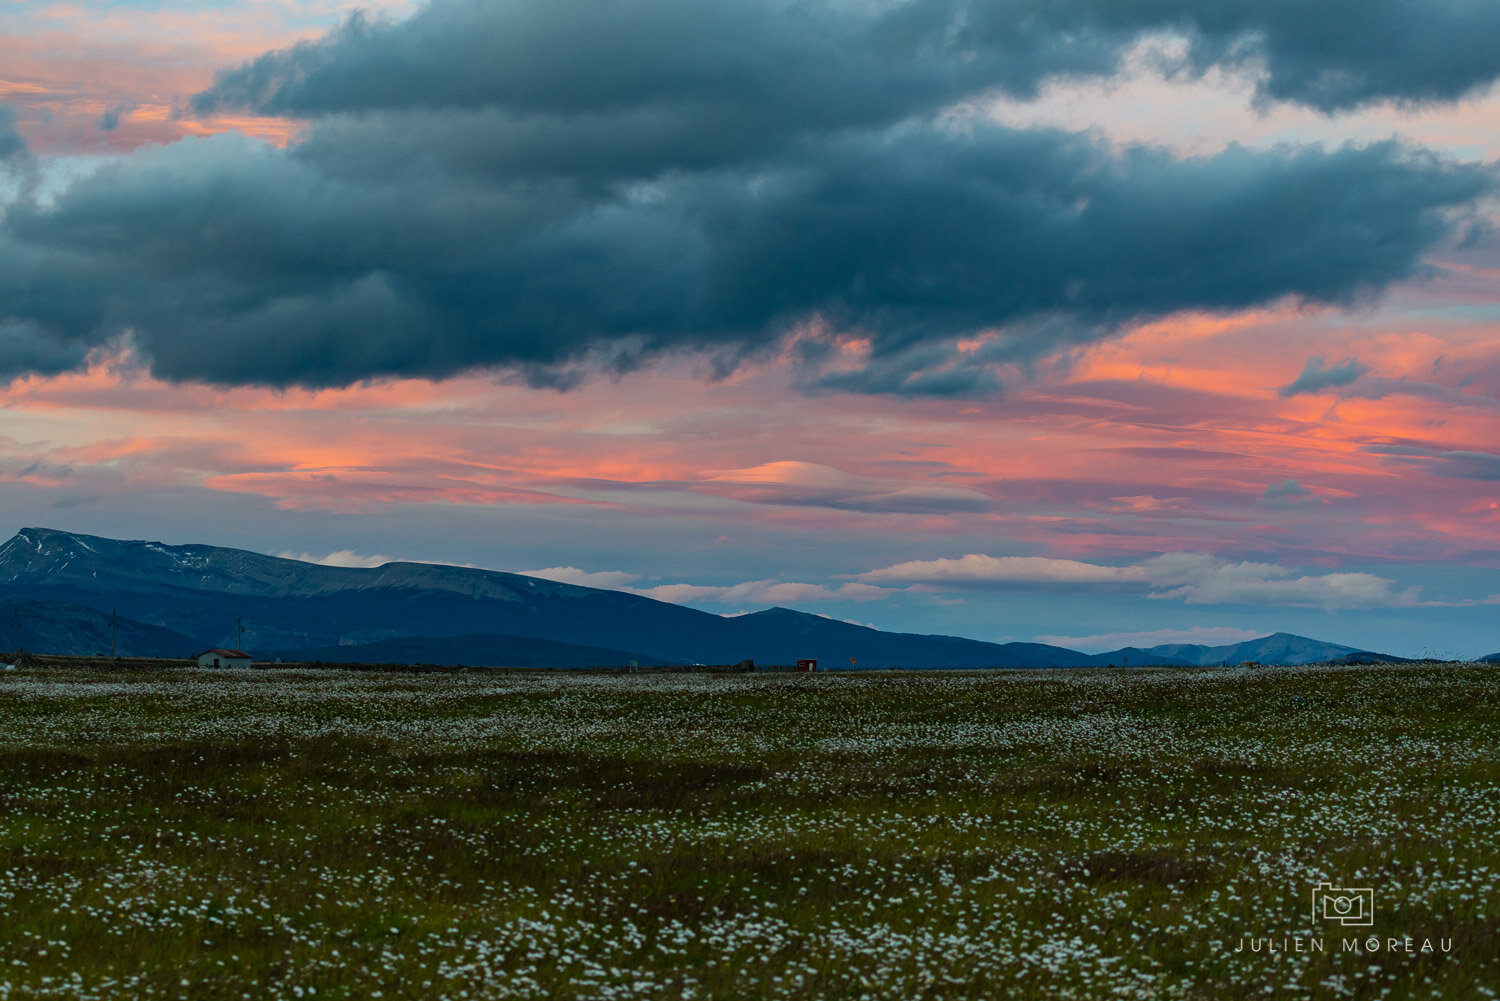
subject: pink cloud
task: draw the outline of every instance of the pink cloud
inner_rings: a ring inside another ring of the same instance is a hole
[[[668,362],[567,395],[469,376],[445,381],[395,380],[326,391],[237,389],[165,384],[148,376],[126,351],[98,357],[86,372],[18,380],[7,391],[7,473],[63,490],[62,477],[144,491],[178,483],[258,495],[292,510],[368,511],[409,504],[542,505],[603,504],[637,514],[876,539],[984,534],[1056,559],[1131,561],[1159,552],[1271,552],[1340,559],[1450,558],[1500,544],[1493,483],[1440,476],[1434,465],[1380,453],[1369,446],[1412,442],[1437,452],[1492,452],[1498,414],[1486,401],[1500,374],[1500,332],[1463,312],[1435,315],[1419,328],[1399,313],[1357,318],[1275,310],[1220,318],[1188,315],[1141,327],[1080,353],[1070,364],[1011,381],[1004,396],[958,400],[802,397],[789,390],[793,360],[774,356],[747,365],[726,382],[706,382],[693,360]],[[1356,358],[1391,385],[1378,397],[1279,396],[1314,354]],[[1267,504],[1266,491],[1291,479],[1318,499],[1318,504]],[[1457,279],[1500,299],[1500,273],[1458,270]],[[1449,396],[1404,391],[1402,380],[1442,386]],[[1425,305],[1428,291],[1401,291],[1413,308]]]

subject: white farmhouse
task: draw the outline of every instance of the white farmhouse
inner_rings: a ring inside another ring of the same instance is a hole
[[[221,649],[215,648],[200,653],[196,659],[199,667],[250,667],[253,663],[250,655],[241,650]]]

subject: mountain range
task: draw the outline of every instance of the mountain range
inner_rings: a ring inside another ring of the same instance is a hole
[[[435,564],[394,562],[370,569],[328,566],[223,547],[116,540],[39,528],[23,528],[0,549],[0,645],[64,655],[110,653],[134,656],[190,656],[210,646],[242,646],[259,659],[540,667],[761,663],[783,664],[814,657],[825,667],[1058,667],[1234,664],[1245,660],[1292,665],[1340,659],[1400,660],[1392,657],[1282,633],[1222,647],[1181,644],[1089,654],[1038,643],[991,643],[959,637],[888,632],[782,607],[727,617],[624,592],[579,586],[511,573]]]

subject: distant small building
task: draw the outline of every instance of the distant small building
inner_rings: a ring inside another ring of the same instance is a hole
[[[797,672],[814,672],[818,670],[816,659],[798,659],[796,667]]]
[[[253,661],[249,654],[243,651],[235,649],[220,649],[216,648],[201,652],[196,658],[199,667],[250,667]]]

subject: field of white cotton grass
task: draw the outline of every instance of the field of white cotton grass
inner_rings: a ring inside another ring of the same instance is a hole
[[[941,999],[1486,998],[1500,991],[1500,668],[1430,664],[1394,667],[886,673],[804,675],[360,674],[346,672],[30,669],[0,675],[0,999]]]

